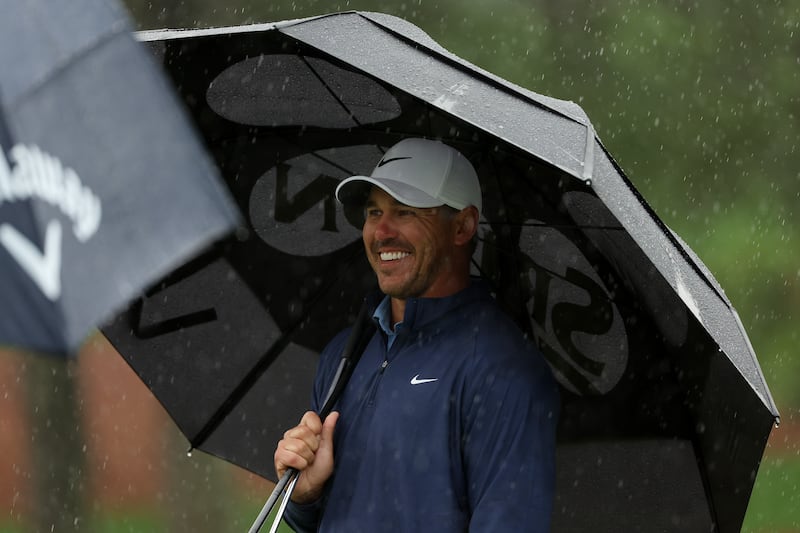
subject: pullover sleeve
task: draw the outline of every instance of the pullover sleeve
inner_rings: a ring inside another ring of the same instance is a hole
[[[284,518],[287,524],[297,533],[313,533],[317,531],[318,524],[321,506],[319,501],[309,504],[300,505],[290,501],[286,508]]]
[[[546,533],[550,530],[555,480],[555,436],[560,401],[555,381],[541,354],[536,350],[527,357],[523,364],[503,364],[479,369],[473,391],[466,396],[468,400],[462,408],[464,428],[462,436],[462,452],[466,471],[468,504],[471,510],[469,532],[485,532],[510,531]]]

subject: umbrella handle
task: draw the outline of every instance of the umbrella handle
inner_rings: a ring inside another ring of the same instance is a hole
[[[284,511],[292,492],[299,473],[296,469],[288,468],[284,473],[280,480],[279,480],[255,521],[251,527],[248,533],[258,533],[272,510],[281,494],[286,491],[280,508],[276,517],[273,522],[273,529],[279,523],[283,516]],[[335,401],[336,391],[340,392],[343,387],[339,386],[343,379],[346,380],[350,375],[345,375],[345,369],[349,359],[343,356],[340,362],[334,377],[333,382],[328,392],[324,407],[320,414],[323,419],[330,412],[332,405]]]
[[[279,523],[283,516],[284,511],[292,492],[299,473],[295,468],[289,468],[284,473],[280,480],[279,480],[255,521],[251,527],[248,533],[258,533],[272,510],[281,494],[286,491],[280,508],[276,517],[273,522],[273,529]],[[324,403],[325,405],[320,414],[323,419],[329,413],[336,398],[343,388],[341,383],[349,378],[349,374],[345,373],[349,357],[343,356],[338,367]],[[353,333],[360,335],[361,331]],[[345,351],[346,355],[350,350],[346,349]]]
[[[261,511],[249,530],[249,533],[258,533],[271,512],[275,504],[287,485],[291,482],[291,489],[293,489],[299,472],[295,469],[289,467],[285,472],[274,488],[270,496],[263,506]],[[273,527],[280,522],[291,492],[287,491],[287,494],[279,510],[279,514],[273,523]]]
[[[346,385],[353,370],[371,337],[371,329],[365,326],[371,322],[368,302],[365,300],[362,306],[342,355],[336,372],[326,396],[323,406],[319,414],[322,419],[326,418]],[[281,493],[286,492],[271,529],[270,533],[274,532],[282,518],[300,472],[290,467],[285,472],[275,487],[249,531],[249,533],[258,533],[271,512]]]
[[[248,533],[258,533],[283,492],[286,492],[276,517],[273,522],[271,533],[283,517],[284,511],[292,492],[299,473],[295,468],[289,468],[284,473],[280,480],[279,480],[255,521],[251,527]],[[329,389],[323,408],[320,414],[323,419],[330,411],[336,399],[337,391],[341,392],[342,387],[339,386],[344,378],[345,382],[350,375],[345,375],[345,369],[349,359],[343,356],[340,362],[334,377],[333,382]],[[349,351],[345,349],[345,354]]]
[[[299,475],[294,475],[291,480],[286,490],[280,506],[270,529],[269,533],[276,533],[286,508],[299,477]]]

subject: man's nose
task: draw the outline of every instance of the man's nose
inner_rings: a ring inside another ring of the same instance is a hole
[[[389,214],[384,213],[375,221],[374,234],[376,240],[385,240],[396,236],[396,225],[394,222],[393,217]]]

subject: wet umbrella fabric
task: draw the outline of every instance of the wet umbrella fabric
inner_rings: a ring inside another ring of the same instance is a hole
[[[656,216],[607,153],[580,107],[521,89],[448,53],[416,27],[394,17],[368,13],[346,13],[278,24],[180,32],[155,32],[140,35],[163,58],[249,222],[251,230],[176,273],[103,331],[162,402],[192,444],[271,479],[274,444],[307,407],[316,356],[326,341],[354,318],[361,298],[373,281],[360,244],[359,215],[338,209],[332,193],[341,178],[370,171],[387,147],[408,135],[438,138],[460,149],[476,166],[483,186],[484,211],[473,271],[493,283],[499,301],[537,341],[563,387],[563,412],[559,427],[558,474],[554,530],[638,531],[739,530],[758,464],[777,412],[747,337],[730,303],[703,264]]]
[[[239,215],[172,88],[149,53],[132,36],[124,10],[107,0],[83,0],[60,3],[31,0],[23,2],[5,2],[0,9],[0,246],[0,302],[0,344],[59,354],[74,354],[89,331],[129,305],[130,299],[220,236],[233,231]]]

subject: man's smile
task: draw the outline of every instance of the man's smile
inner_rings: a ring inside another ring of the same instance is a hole
[[[379,256],[382,261],[393,261],[405,258],[411,254],[407,252],[395,251],[391,252],[379,252]]]

